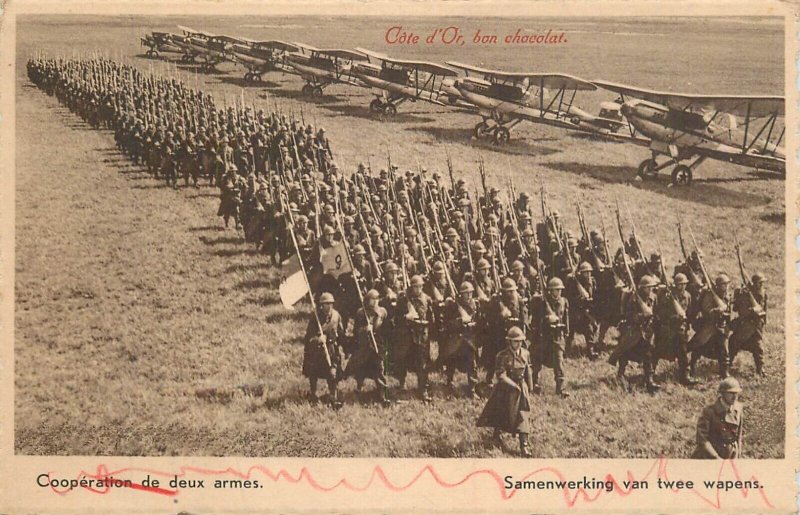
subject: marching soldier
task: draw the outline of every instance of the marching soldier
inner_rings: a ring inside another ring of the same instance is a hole
[[[476,374],[477,330],[480,315],[479,306],[474,296],[474,288],[471,283],[465,281],[460,285],[458,297],[454,300],[449,299],[443,314],[445,328],[444,336],[439,343],[439,353],[438,362],[444,365],[448,387],[453,388],[455,372],[460,370],[466,373],[468,385],[468,397],[472,398],[474,391],[474,386],[477,380]]]
[[[423,291],[424,281],[420,275],[413,275],[405,298],[398,309],[398,315],[405,325],[407,332],[407,338],[402,338],[394,342],[395,360],[395,365],[397,369],[397,377],[400,382],[401,389],[405,389],[406,376],[409,368],[417,375],[419,396],[426,402],[432,401],[428,391],[428,372],[430,365],[430,329],[434,322],[433,308],[431,299]]]
[[[494,427],[493,440],[502,447],[501,432],[518,434],[521,456],[532,457],[528,445],[528,435],[530,431],[529,418],[531,407],[530,392],[535,388],[531,371],[530,354],[524,347],[525,335],[519,327],[514,326],[509,329],[505,336],[506,348],[497,353],[493,376],[497,379],[495,386],[477,422],[478,427]]]
[[[491,381],[491,375],[497,354],[502,349],[500,346],[509,328],[514,327],[520,328],[524,333],[528,325],[528,316],[526,303],[517,292],[517,286],[513,279],[507,278],[502,281],[502,293],[493,300],[488,306],[487,318],[488,332],[488,339],[482,342],[482,347],[480,363],[487,372],[486,382]]]
[[[695,459],[734,459],[742,457],[743,435],[743,406],[738,400],[738,395],[743,391],[738,381],[732,377],[727,377],[721,381],[718,390],[718,396],[715,402],[703,408],[697,424],[696,448],[691,457]]]
[[[654,382],[654,328],[653,323],[654,307],[656,299],[653,289],[657,284],[656,280],[648,275],[644,275],[640,280],[636,291],[630,293],[625,303],[623,324],[620,330],[620,338],[618,346],[608,359],[612,365],[618,365],[618,377],[622,383],[626,383],[625,372],[629,361],[641,362],[644,369],[645,383],[648,392],[655,393],[661,387]]]
[[[689,385],[698,383],[689,373],[688,349],[689,333],[689,326],[687,315],[692,310],[692,298],[686,289],[689,280],[683,273],[676,273],[673,279],[673,287],[668,286],[660,291],[657,297],[655,312],[656,329],[655,334],[655,346],[658,357],[672,360],[677,358],[679,379],[682,384]]]
[[[570,347],[576,333],[583,336],[585,341],[589,358],[596,359],[599,355],[597,349],[599,330],[599,325],[594,313],[594,300],[596,292],[596,284],[592,274],[594,268],[587,262],[582,262],[579,266],[575,277],[570,277],[568,283],[567,297],[570,303],[571,311],[570,317],[573,333],[568,335],[569,339],[568,343]]]
[[[721,378],[727,377],[729,362],[729,327],[731,316],[731,301],[728,288],[730,280],[726,274],[722,273],[715,278],[713,287],[704,289],[700,295],[698,319],[696,323],[697,331],[689,342],[689,347],[691,351],[691,373],[695,376],[696,364],[701,356],[706,356],[718,360],[719,374]]]
[[[321,378],[326,380],[331,398],[332,406],[339,408],[342,404],[339,398],[338,385],[342,370],[343,351],[340,344],[339,339],[343,332],[342,319],[338,312],[333,308],[334,296],[329,293],[323,293],[319,299],[318,313],[310,320],[306,331],[303,361],[303,375],[309,379],[310,385],[310,398],[313,402],[317,402],[317,380]]]
[[[345,375],[355,377],[357,384],[357,390],[361,391],[365,379],[370,377],[376,384],[376,392],[379,401],[385,404],[389,402],[388,393],[388,385],[385,373],[386,350],[385,331],[388,314],[385,308],[379,306],[380,293],[373,289],[368,291],[364,299],[364,307],[358,309],[355,318],[355,324],[356,346],[352,356],[348,362]]]
[[[745,284],[734,292],[733,310],[739,315],[731,323],[729,366],[733,366],[733,361],[738,353],[744,350],[752,353],[757,374],[761,377],[765,375],[763,368],[764,364],[762,345],[767,318],[767,296],[764,275],[757,273],[752,276],[750,284]]]
[[[566,337],[569,333],[569,304],[566,298],[562,297],[564,286],[563,282],[560,278],[554,277],[547,282],[547,290],[543,297],[537,297],[534,320],[536,325],[537,334],[533,344],[533,368],[532,391],[537,394],[541,391],[538,385],[539,375],[543,365],[553,369],[556,385],[556,393],[563,398],[569,397],[569,393],[564,389],[565,372],[564,367],[564,355],[566,348]]]

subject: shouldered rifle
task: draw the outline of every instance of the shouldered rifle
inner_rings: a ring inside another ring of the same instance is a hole
[[[451,186],[453,193],[455,193],[455,184],[453,172],[453,167],[451,158],[448,150],[447,149],[445,150],[446,154],[446,160]]]
[[[686,320],[686,312],[675,296],[675,287],[674,282],[671,283],[668,277],[666,267],[664,263],[665,258],[660,246],[660,242],[657,242],[658,250],[661,255],[661,261],[660,268],[663,278],[667,293],[673,305],[673,311],[678,318],[682,320]]]
[[[479,155],[479,170],[484,197],[484,198],[488,200],[488,196],[486,184],[486,173],[485,169],[484,162],[482,155]]]
[[[628,257],[624,248],[625,242],[621,224],[619,204],[617,199],[616,204],[616,213],[618,232],[622,246],[622,256],[626,278],[632,289],[644,313],[652,312],[640,295],[634,280],[628,261]],[[647,310],[643,310],[645,306],[647,306]]]
[[[745,270],[741,254],[741,248],[737,236],[734,230],[735,249],[737,257],[737,260],[744,288],[747,293],[749,303],[753,311],[762,317],[766,314],[761,304],[754,297],[752,283]]]
[[[695,248],[697,259],[702,273],[703,279],[707,285],[708,291],[710,291],[718,308],[724,312],[728,307],[726,302],[720,298],[716,291],[714,289],[703,260],[701,256],[701,252],[698,246],[690,225],[689,227],[689,231],[692,242]]]
[[[686,251],[686,250],[682,233],[682,224],[679,222],[677,226],[680,246],[682,254],[684,259],[687,263],[688,265],[688,255]]]

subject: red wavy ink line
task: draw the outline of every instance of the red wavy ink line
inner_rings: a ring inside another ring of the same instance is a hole
[[[188,473],[215,476],[229,475],[243,479],[250,479],[255,471],[276,483],[283,480],[293,484],[305,482],[313,489],[322,492],[328,492],[341,488],[360,493],[371,489],[376,481],[392,492],[400,493],[412,487],[427,474],[442,488],[450,489],[458,487],[479,476],[489,476],[495,481],[501,500],[508,500],[514,497],[518,491],[506,489],[502,474],[492,469],[475,469],[456,481],[449,481],[442,477],[431,463],[421,468],[414,477],[404,484],[397,484],[388,477],[385,470],[379,465],[375,466],[368,480],[362,485],[354,484],[344,477],[328,486],[318,482],[307,467],[302,467],[297,475],[293,475],[284,468],[276,473],[263,466],[252,466],[245,473],[231,467],[219,470],[182,466],[179,473],[143,468],[125,468],[109,472],[106,465],[100,464],[95,473],[81,472],[78,478],[102,479],[111,476],[119,479],[121,474],[132,472],[149,474],[155,476],[184,478]],[[621,482],[610,473],[605,474],[604,481],[612,481],[614,492],[607,492],[603,489],[570,489],[565,486],[562,490],[566,506],[571,508],[581,500],[588,504],[597,500],[604,494],[613,493],[625,498],[635,491],[631,482],[648,480],[655,471],[655,479],[670,480],[667,471],[668,458],[658,458],[643,477],[637,480],[629,469]],[[707,497],[695,488],[690,490],[671,488],[673,494],[690,491],[711,507],[718,510],[722,509],[721,489],[717,489],[715,496]],[[541,467],[516,480],[527,480],[539,474],[552,474],[560,481],[568,481],[562,472],[554,467]],[[742,475],[734,461],[726,460],[721,462],[716,481],[720,480],[728,466],[737,481],[742,481]],[[133,483],[132,489],[169,496],[176,496],[178,491]],[[91,492],[104,495],[115,488],[103,488],[81,487]],[[774,508],[762,487],[756,490],[767,507]],[[744,498],[749,498],[751,488],[737,489]],[[57,494],[66,495],[71,489],[61,490],[51,487]],[[758,480],[757,476],[751,476],[749,480]],[[625,480],[629,483],[629,487],[624,487]]]

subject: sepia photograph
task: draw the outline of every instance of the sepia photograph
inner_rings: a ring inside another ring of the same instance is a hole
[[[787,457],[787,256],[786,19],[782,16],[560,16],[373,15],[205,15],[200,11],[175,15],[20,14],[16,19],[15,85],[13,454],[20,456],[388,458],[783,459]]]

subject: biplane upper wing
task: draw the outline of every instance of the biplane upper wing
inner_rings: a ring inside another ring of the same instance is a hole
[[[573,91],[593,91],[597,89],[597,86],[591,82],[580,78],[565,74],[553,73],[537,73],[528,75],[529,80],[535,85],[541,88],[551,90],[561,90],[561,89]]]
[[[456,69],[446,66],[430,62],[424,61],[408,60],[392,58],[387,55],[357,47],[355,50],[367,56],[375,58],[405,68],[418,71],[422,71],[437,76],[457,76],[458,73]]]
[[[216,38],[220,36],[209,32],[193,29],[189,27],[178,25],[179,29],[184,32],[191,35],[198,35],[203,36],[207,38]]]
[[[344,49],[321,49],[317,51],[321,54],[327,55],[339,59],[355,61],[364,61],[368,59],[367,56],[362,53],[356,51]]]
[[[487,76],[491,76],[505,79],[513,81],[520,81],[526,78],[536,75],[535,73],[515,72],[510,72],[497,70],[493,70],[454,61],[446,61],[446,64],[455,68],[461,69],[468,72],[472,72]]]
[[[774,116],[784,116],[785,110],[785,98],[780,96],[742,96],[681,94],[681,93],[662,92],[598,80],[594,80],[594,84],[600,87],[624,96],[628,96],[667,106],[673,109],[682,110],[701,109],[728,113],[739,117],[756,118]]]

